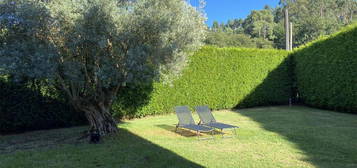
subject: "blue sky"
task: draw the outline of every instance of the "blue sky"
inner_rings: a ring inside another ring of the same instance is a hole
[[[272,7],[276,7],[278,4],[279,0],[206,0],[206,6],[205,10],[208,17],[207,23],[210,27],[212,24],[214,20],[218,21],[219,23],[224,22],[225,22],[230,19],[240,18],[244,18],[249,14],[251,10],[258,10],[263,9],[265,5],[268,5]],[[199,0],[190,0],[190,1],[193,6],[197,6]]]

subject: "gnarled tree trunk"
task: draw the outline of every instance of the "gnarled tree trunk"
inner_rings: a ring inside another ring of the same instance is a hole
[[[117,126],[117,122],[112,116],[111,111],[110,113],[113,97],[114,93],[117,93],[115,92],[112,93],[105,96],[101,97],[101,99],[95,99],[85,98],[84,96],[78,99],[71,99],[72,101],[71,102],[74,107],[77,111],[80,111],[85,112],[85,115],[90,125],[90,130],[93,131],[93,130],[98,131],[98,132],[101,136],[105,136],[105,135],[118,133],[119,130]]]
[[[82,109],[85,113],[86,118],[87,118],[92,129],[96,130],[102,136],[108,135],[109,134],[113,134],[118,132],[117,122],[116,121],[112,116],[110,112],[110,107],[105,107],[102,105],[98,105],[96,106],[91,106],[83,108]]]
[[[67,85],[65,81],[59,74],[58,78],[63,90],[66,92],[69,97],[70,102],[77,111],[85,112],[85,115],[90,125],[90,130],[94,130],[98,132],[101,136],[105,136],[105,135],[117,133],[119,131],[116,120],[112,116],[111,112],[110,112],[113,101],[118,92],[121,87],[121,84],[111,88],[105,88],[100,86],[102,86],[98,80],[93,80],[98,83],[95,90],[92,89],[92,87],[84,87],[81,83],[68,82]],[[90,80],[88,85],[90,86]]]

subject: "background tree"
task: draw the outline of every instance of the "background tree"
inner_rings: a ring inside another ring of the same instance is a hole
[[[272,40],[275,39],[274,30],[275,25],[273,11],[269,6],[265,6],[265,9],[260,11],[254,11],[245,19],[238,19],[228,20],[227,23],[222,23],[220,24],[216,21],[214,21],[206,40],[205,41],[206,44],[221,47],[236,47],[259,48],[272,48],[273,44]]]
[[[292,0],[281,0],[279,7],[275,9],[275,21],[280,27],[283,20],[282,15],[283,17],[283,8],[289,8],[290,21],[294,23],[294,46],[298,46],[306,43],[319,37],[319,36],[332,34],[338,30],[342,27],[353,22],[353,17],[357,10],[356,6],[357,2],[356,0]],[[285,39],[279,38],[274,42],[278,45]],[[278,28],[279,30],[282,28]]]
[[[168,0],[164,1],[148,0],[138,0],[134,2],[110,0],[85,0],[81,1],[69,0],[53,0],[49,2],[43,2],[39,0],[26,0],[15,3],[8,1],[3,2],[0,15],[3,18],[0,23],[0,27],[5,37],[0,46],[0,73],[12,75],[19,80],[26,78],[46,79],[64,90],[75,109],[84,112],[92,128],[98,130],[101,135],[116,133],[118,129],[110,111],[113,102],[119,90],[128,85],[135,83],[145,83],[157,78],[164,74],[178,74],[186,62],[188,54],[197,49],[204,38],[205,30],[204,18],[202,14],[182,0]]]
[[[274,19],[274,15],[270,9],[266,9],[262,10],[253,10],[250,15],[248,15],[243,24],[243,25],[245,32],[253,37],[261,38],[270,40],[274,39],[273,29],[275,25]]]
[[[211,29],[214,33],[215,32],[219,31],[219,23],[216,21],[214,21]]]
[[[231,41],[229,34],[245,34],[245,35],[255,39],[255,46],[258,47],[266,46],[272,44],[277,48],[285,48],[285,43],[284,16],[284,9],[288,7],[289,11],[290,21],[293,22],[293,46],[298,46],[304,44],[317,38],[320,36],[332,34],[341,28],[341,27],[351,23],[357,20],[357,0],[280,0],[279,6],[275,8],[271,8],[266,5],[263,10],[254,10],[244,19],[238,19],[228,20],[226,24],[221,25],[216,22],[215,21],[211,30],[215,32],[221,31],[227,33],[226,37]],[[222,33],[214,35],[211,33],[210,38],[205,41],[209,44],[218,44],[218,42],[214,42],[215,39],[224,42],[220,44],[223,45],[228,44],[219,37],[223,37]],[[254,38],[260,38],[265,40],[264,43],[268,45],[259,45],[264,41]],[[240,47],[239,43],[229,43],[232,44],[236,44]]]
[[[241,19],[235,19],[233,20],[228,20],[227,24],[226,26],[231,28],[234,31],[232,32],[238,34],[242,34],[244,33],[243,22],[245,20]]]
[[[205,41],[206,44],[208,45],[212,45],[220,47],[235,47],[239,46],[240,47],[251,48],[255,48],[257,47],[255,43],[254,39],[252,39],[248,36],[244,34],[238,34],[223,32],[209,32]]]

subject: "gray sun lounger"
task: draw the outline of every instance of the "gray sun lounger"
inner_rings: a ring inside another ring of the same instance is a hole
[[[212,128],[200,125],[195,124],[194,120],[192,116],[191,112],[187,106],[178,106],[174,108],[179,121],[176,127],[175,131],[176,133],[178,128],[184,128],[193,131],[195,131],[198,138],[199,139],[200,139],[199,137],[201,132],[211,132],[211,136],[212,136],[213,130]]]
[[[208,106],[196,106],[195,109],[198,114],[200,118],[200,120],[199,124],[202,125],[207,126],[213,128],[220,129],[222,133],[222,138],[223,136],[223,130],[226,129],[233,129],[235,136],[236,134],[236,128],[240,128],[239,127],[232,125],[227,124],[219,122],[217,122],[211,112],[211,111]]]

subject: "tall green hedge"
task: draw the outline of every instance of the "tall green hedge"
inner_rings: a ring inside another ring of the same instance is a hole
[[[64,100],[60,98],[59,92],[53,88],[47,87],[45,83],[40,82],[30,81],[19,83],[12,82],[3,77],[0,77],[0,133],[13,133],[34,130],[56,128],[78,125],[86,123],[85,116],[81,113],[75,112]]]
[[[297,87],[301,98],[305,104],[321,108],[357,113],[357,24],[354,24],[333,35],[326,38],[322,38],[296,50],[293,55],[296,65],[295,70]]]
[[[166,113],[172,112],[174,106],[181,105],[187,105],[191,107],[199,105],[208,105],[214,109],[221,109],[239,107],[248,107],[262,105],[287,104],[290,95],[291,87],[291,80],[289,76],[289,69],[288,52],[280,50],[262,49],[219,48],[212,47],[204,47],[190,58],[189,66],[185,69],[181,77],[175,80],[171,85],[157,82],[155,82],[151,85],[137,87],[133,87],[122,90],[116,104],[114,105],[113,109],[118,117],[139,117],[147,115]]]
[[[170,84],[165,84],[161,82],[154,82],[150,84],[137,86],[130,86],[120,91],[119,96],[113,107],[114,114],[119,118],[124,117],[140,117],[148,115],[168,113],[172,112],[174,106],[185,105],[192,107],[199,105],[208,105],[214,109],[220,109],[240,107],[248,107],[264,105],[286,104],[290,98],[296,95],[292,92],[298,92],[300,98],[306,104],[317,107],[357,113],[357,23],[327,38],[322,38],[296,50],[291,54],[283,50],[263,49],[223,48],[205,47],[191,56],[189,66],[184,70],[182,75]],[[47,89],[46,84],[41,84],[36,90],[27,83],[19,85],[0,78],[0,133],[7,132],[12,132],[68,126],[84,123],[84,116],[73,111],[57,92],[43,93]]]

